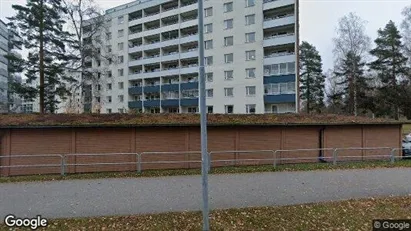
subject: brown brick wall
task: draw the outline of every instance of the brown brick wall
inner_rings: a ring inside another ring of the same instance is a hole
[[[4,156],[24,154],[32,155],[37,154],[78,154],[75,156],[71,155],[67,159],[67,163],[80,165],[67,167],[66,172],[70,173],[112,171],[137,171],[137,163],[115,165],[103,165],[91,166],[87,164],[112,162],[114,163],[137,162],[135,152],[159,152],[155,154],[142,154],[142,162],[175,161],[197,161],[197,163],[142,163],[142,170],[154,169],[199,168],[201,159],[200,148],[200,127],[170,127],[152,128],[73,128],[59,129],[55,128],[43,129],[6,129],[0,130],[0,155]],[[246,150],[276,150],[299,149],[314,149],[320,146],[319,136],[322,126],[302,126],[294,127],[290,126],[264,127],[230,127],[209,127],[208,132],[208,150],[214,152],[212,156],[213,166],[240,165],[273,164],[273,160],[263,160],[273,158],[273,152],[223,153],[217,151]],[[401,129],[400,125],[390,125],[366,126],[325,126],[323,141],[324,147],[378,147],[383,146],[400,147]],[[59,158],[3,158],[0,163],[2,166],[31,164],[60,164]],[[42,174],[47,173],[60,173],[60,167],[52,167],[48,168],[13,168],[0,170],[2,175]],[[277,157],[288,158],[305,157],[314,159],[306,160],[281,161],[281,163],[316,162],[320,151],[299,151],[297,152],[280,152]],[[339,155],[342,161],[344,156],[355,155],[361,155],[360,159],[364,159],[371,155],[387,154],[384,150],[372,151],[350,150],[352,151],[340,151]],[[133,153],[130,155],[111,155],[85,156],[92,153],[96,154],[111,153]],[[178,152],[182,153],[165,154],[160,152]],[[332,156],[332,152],[325,152],[325,156]],[[233,160],[226,162],[221,162],[221,160]],[[238,161],[241,159],[249,159],[246,161]],[[188,154],[189,151],[198,153]]]

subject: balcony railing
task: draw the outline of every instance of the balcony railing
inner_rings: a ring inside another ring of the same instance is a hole
[[[180,53],[177,51],[173,51],[175,52],[171,52],[163,54],[163,56],[167,56],[176,54]]]
[[[174,6],[176,7],[173,7],[165,9],[163,7],[163,12],[172,11],[170,10],[178,9],[178,6]]]
[[[195,33],[191,33],[183,35],[181,35],[181,38],[187,37],[199,34],[196,32]]]
[[[189,1],[191,2],[184,3],[180,6],[183,7],[195,4],[198,2],[196,1]]]
[[[130,44],[129,47],[130,48],[139,47],[143,45],[141,44]]]
[[[264,18],[264,21],[269,21],[283,18],[288,17],[294,16],[294,13],[290,13],[288,14],[279,16],[269,17]]]
[[[277,35],[273,35],[265,37],[264,36],[264,40],[266,40],[278,38],[290,36],[296,35],[293,33],[288,33],[286,34]]]
[[[160,57],[160,55],[158,54],[154,55],[153,55],[142,58],[144,59],[148,59]]]
[[[296,53],[294,52],[281,52],[279,53],[274,53],[264,56],[264,58],[280,57],[281,56],[293,55]]]
[[[160,14],[160,12],[155,12],[151,13],[146,13],[145,16],[147,17],[152,16],[158,14]]]
[[[197,17],[190,17],[186,18],[182,18],[182,22],[185,22],[193,20],[197,20],[199,18]]]
[[[163,38],[163,41],[167,41],[171,40],[178,39],[178,36],[174,36],[174,37]]]

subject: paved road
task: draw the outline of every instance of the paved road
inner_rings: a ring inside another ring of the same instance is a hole
[[[0,217],[1,221],[7,214],[15,214],[20,217],[32,217],[40,214],[44,217],[51,218],[116,215],[166,212],[171,211],[200,210],[201,206],[201,183],[200,176],[174,176],[176,177],[117,179],[79,180],[53,182],[0,184]],[[401,195],[411,195],[411,169],[399,169],[350,170],[307,172],[290,172],[220,175],[210,175],[210,209],[257,206],[285,205],[376,196]]]

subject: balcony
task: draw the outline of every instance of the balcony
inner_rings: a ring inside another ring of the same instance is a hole
[[[267,37],[264,38],[263,46],[266,47],[272,46],[276,46],[288,44],[292,44],[296,42],[296,37],[294,33],[288,33],[290,34],[279,35]]]
[[[181,83],[181,90],[194,89],[198,89],[199,85],[198,86],[198,82],[191,82],[187,83]]]
[[[164,99],[166,100],[162,100],[161,103],[162,106],[171,107],[178,107],[179,105],[179,99]]]
[[[180,103],[182,107],[183,106],[197,106],[199,105],[198,98],[193,98],[189,99],[181,99]]]
[[[295,52],[281,52],[279,53],[274,53],[264,56],[264,65],[269,65],[279,63],[283,63],[294,62],[296,61],[296,57]]]
[[[291,82],[295,82],[296,78],[295,74],[287,74],[289,75],[284,75],[274,76],[264,77],[264,84],[277,83]]]
[[[143,49],[143,48],[142,44],[138,44],[140,45],[130,46],[129,45],[129,49],[128,52],[130,53],[134,53],[140,51],[144,50]]]
[[[150,100],[145,100],[144,103],[144,107],[160,107],[160,99],[148,99]]]
[[[181,52],[180,57],[180,59],[184,59],[189,58],[198,57],[199,55],[198,48],[194,49],[189,49],[191,50]]]
[[[176,84],[164,84],[161,86],[161,90],[162,92],[175,91],[179,91],[179,85],[178,83]]]
[[[296,94],[283,94],[279,95],[265,95],[264,98],[264,102],[267,103],[291,103],[296,101]]]
[[[181,74],[185,74],[198,73],[198,65],[196,64],[190,64],[192,65],[183,66],[181,67],[180,72]]]
[[[263,10],[274,9],[281,7],[287,6],[295,4],[295,0],[264,0],[263,5]]]
[[[156,93],[160,92],[160,85],[157,85],[153,86],[144,86],[144,93]]]
[[[295,20],[296,21],[294,13],[292,13],[282,16],[278,16],[271,18],[264,18],[263,29],[271,28],[283,26],[295,24]]]
[[[135,87],[129,87],[129,94],[141,94],[143,92],[143,88],[141,86],[137,86]]]
[[[131,109],[138,109],[143,108],[143,104],[142,101],[132,101],[128,102],[128,107]]]

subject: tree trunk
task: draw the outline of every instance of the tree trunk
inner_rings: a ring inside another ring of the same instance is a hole
[[[44,68],[44,36],[43,32],[44,28],[44,16],[43,5],[43,1],[40,1],[40,23],[39,34],[40,32],[39,41],[39,65],[40,71],[39,69],[40,75],[40,81],[39,94],[40,112],[42,115],[45,111],[44,110],[44,81],[45,77]]]

